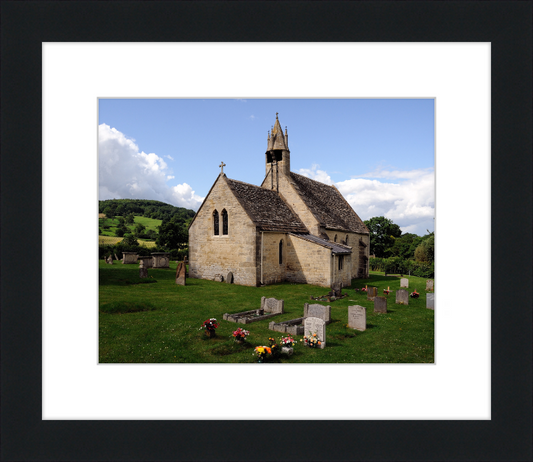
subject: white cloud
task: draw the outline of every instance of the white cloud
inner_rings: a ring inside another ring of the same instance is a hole
[[[324,171],[319,169],[319,165],[314,163],[310,169],[301,169],[297,172],[301,175],[332,186],[333,183],[329,175]]]
[[[361,177],[339,182],[335,185],[360,217],[364,220],[378,216],[384,216],[400,226],[403,232],[410,232],[420,235],[426,234],[428,228],[431,232],[434,228],[435,205],[434,186],[434,173],[432,168],[407,171],[389,171],[381,170],[362,175]],[[376,179],[366,179],[369,178],[380,178],[397,181],[389,182],[382,182]]]
[[[255,120],[257,118],[253,115],[251,115],[248,117],[252,120]]]
[[[167,175],[166,179],[168,180],[173,179],[176,177],[173,175]]]
[[[174,160],[170,155],[166,155],[165,157],[173,161]]]
[[[173,179],[175,176],[169,175],[168,166],[165,161],[154,153],[148,153],[140,152],[135,142],[116,129],[102,123],[99,127],[98,149],[99,161],[99,200],[125,198],[148,199],[157,200],[177,206],[189,208],[195,210],[201,205],[203,198],[195,194],[190,185],[185,183],[170,187],[166,184],[167,179]]]

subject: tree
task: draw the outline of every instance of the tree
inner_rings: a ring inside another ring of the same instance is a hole
[[[137,236],[141,236],[146,228],[143,224],[139,223],[135,226],[135,233]]]
[[[432,232],[422,238],[422,241],[416,249],[415,252],[415,260],[425,262],[434,262],[434,232]]]
[[[188,243],[188,232],[180,225],[173,221],[168,220],[163,222],[159,228],[159,234],[156,241],[157,246],[166,248],[170,250],[175,249],[180,249],[186,247]]]
[[[370,253],[379,258],[385,258],[391,255],[391,249],[394,245],[395,239],[400,237],[402,233],[400,227],[392,222],[393,221],[382,216],[380,217],[374,217],[369,220],[364,221],[365,224],[370,232]]]
[[[129,234],[125,234],[123,240],[120,242],[124,245],[123,246],[131,247],[129,246],[139,246],[139,242],[137,240],[133,235],[128,233]]]
[[[133,213],[129,213],[125,218],[126,223],[129,224],[133,224],[134,222],[134,217]]]

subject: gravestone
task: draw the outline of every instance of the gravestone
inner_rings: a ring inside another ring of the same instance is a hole
[[[387,313],[387,298],[382,296],[376,296],[374,300],[374,312],[381,313]]]
[[[427,280],[426,283],[426,291],[433,291],[434,289],[434,281],[432,280]]]
[[[122,261],[123,264],[133,264],[137,263],[138,256],[136,252],[123,252],[123,256]]]
[[[119,259],[116,254],[116,252],[114,255],[116,260],[120,260]]]
[[[361,331],[366,331],[366,309],[361,306],[356,305],[354,306],[348,306],[348,327]]]
[[[140,275],[139,273],[140,278],[146,278],[148,275],[148,269],[146,268],[143,260],[140,260],[139,265],[139,269]]]
[[[231,272],[229,272],[226,277],[226,283],[231,284],[233,283],[233,273]]]
[[[397,304],[401,304],[408,305],[409,300],[409,296],[408,291],[404,289],[401,289],[396,291],[396,302]]]
[[[153,258],[154,257],[140,256],[138,258],[139,263],[141,261],[143,261],[143,265],[146,269],[151,268],[152,268]]]
[[[375,287],[367,287],[367,300],[373,301],[374,299],[377,295],[377,288]]]
[[[342,296],[342,284],[339,282],[335,282],[337,283],[333,283],[331,287],[332,296],[335,296],[333,297],[338,298]]]
[[[318,304],[312,304],[304,303],[304,318],[310,317],[314,317],[322,319],[325,323],[329,324],[331,321],[331,306],[325,306]]]
[[[224,279],[222,275],[220,274],[216,274],[213,279],[216,282],[223,282]]]
[[[106,259],[106,261],[107,263],[112,265],[113,263],[113,259],[111,255]]]
[[[169,256],[170,254],[166,252],[153,252],[155,253],[151,253],[153,260],[152,267],[155,268],[169,268]]]
[[[176,273],[176,281],[175,279],[176,284],[184,286],[186,285],[186,269],[185,262],[184,264],[183,262],[178,265]]]
[[[316,348],[324,349],[326,345],[326,323],[322,319],[314,317],[308,317],[304,319],[304,336],[312,337],[316,333],[318,338],[322,344]]]
[[[261,309],[268,313],[276,313],[280,314],[284,312],[284,300],[278,300],[274,298],[267,298],[263,296],[261,299]]]
[[[281,353],[290,356],[292,355],[294,351],[293,347],[288,347],[285,346],[281,347]]]
[[[427,294],[426,295],[426,308],[434,310],[434,293],[429,293]]]
[[[301,317],[303,318],[299,318],[278,323],[274,321],[269,323],[269,329],[275,331],[285,333],[292,335],[304,335],[304,328],[303,323],[305,318]]]
[[[400,287],[403,288],[408,288],[409,286],[409,280],[406,278],[401,278],[400,283]]]

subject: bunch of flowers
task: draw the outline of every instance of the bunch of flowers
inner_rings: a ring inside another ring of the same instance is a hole
[[[218,329],[219,325],[215,318],[211,318],[206,320],[205,320],[199,330],[206,329],[204,330],[214,332],[217,327]]]
[[[295,345],[295,341],[292,337],[288,336],[287,337],[283,337],[280,339],[280,343],[282,347],[292,347]]]
[[[390,287],[388,286],[386,290],[384,288],[383,292],[388,296],[390,292]]]
[[[361,291],[366,292],[367,292],[368,289],[366,285],[365,286],[365,287],[361,289]]]
[[[310,347],[315,348],[321,345],[321,342],[316,333],[311,334],[313,335],[308,336],[304,336],[303,341],[305,346],[309,346]]]
[[[255,352],[254,354],[258,356],[258,362],[262,362],[270,355],[272,355],[272,350],[270,347],[264,346],[259,346],[255,347]]]
[[[419,298],[419,294],[416,290],[416,288],[410,295],[410,297],[415,298]]]
[[[241,328],[238,328],[237,330],[233,332],[233,336],[236,340],[240,340],[244,341],[246,338],[250,333],[250,332]]]

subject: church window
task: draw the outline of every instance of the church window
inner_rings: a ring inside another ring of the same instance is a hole
[[[337,234],[335,234],[334,238],[334,242],[337,242]]]
[[[338,269],[341,270],[343,269],[343,263],[344,257],[343,255],[339,255],[338,258]]]
[[[214,235],[218,236],[219,234],[219,214],[217,210],[215,210],[213,214],[214,231]]]
[[[222,234],[224,235],[228,235],[228,214],[226,210],[224,209],[222,212],[223,231]]]
[[[348,245],[348,235],[346,235],[346,237],[345,244]]]
[[[283,240],[280,240],[279,245],[279,264],[281,265],[283,262]]]

